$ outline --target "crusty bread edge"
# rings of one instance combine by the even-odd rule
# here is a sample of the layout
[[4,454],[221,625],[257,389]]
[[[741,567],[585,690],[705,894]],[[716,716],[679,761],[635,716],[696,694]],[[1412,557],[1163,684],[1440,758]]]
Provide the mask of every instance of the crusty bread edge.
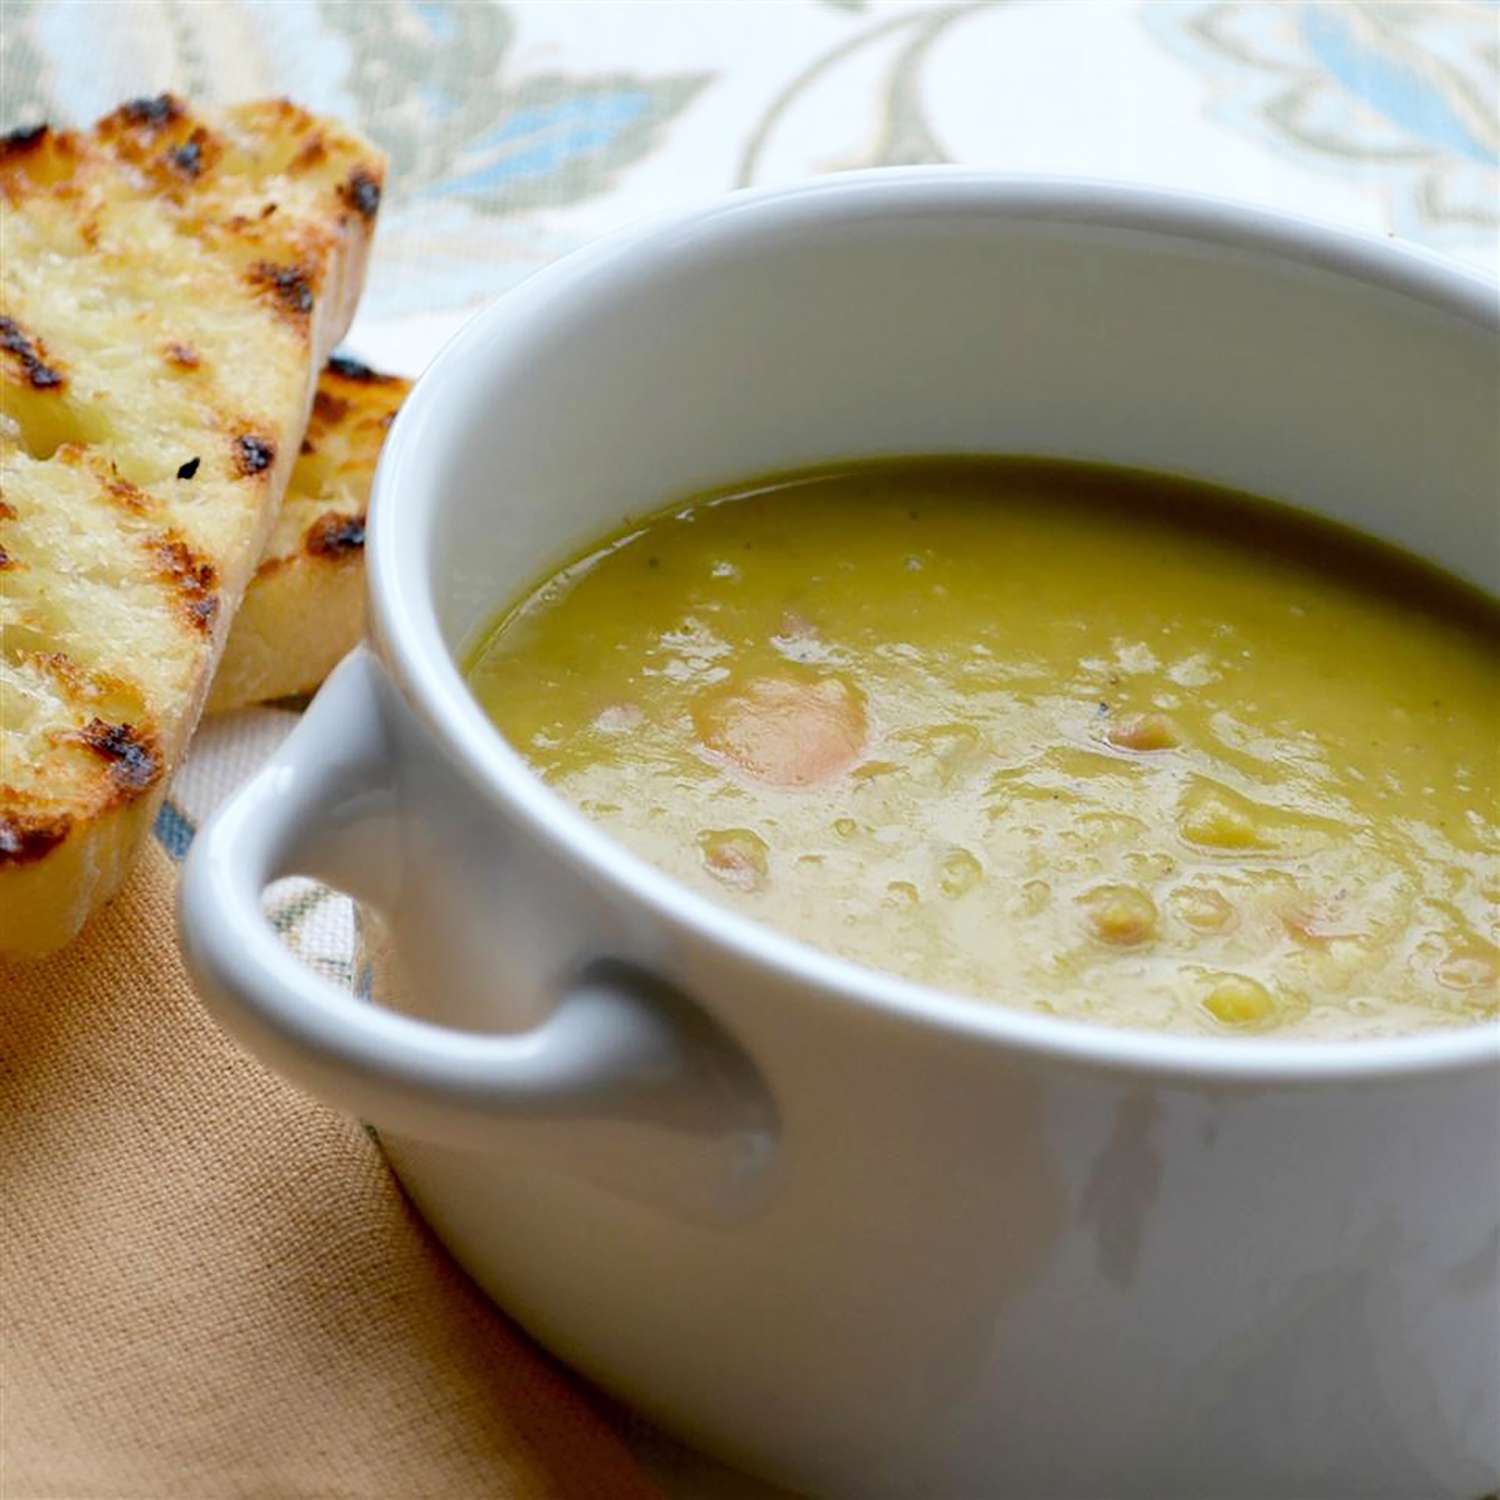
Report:
[[[312,693],[363,634],[365,618],[365,573],[362,557],[318,560],[295,557],[258,580],[244,601],[208,699],[206,714],[223,713],[281,698]],[[320,570],[315,587],[303,576],[308,565]]]
[[[373,474],[388,429],[413,382],[377,372],[355,361],[334,359],[322,372],[308,430],[268,549],[244,593],[215,676],[205,713],[212,715],[313,693],[336,665],[364,637],[366,621],[364,535]],[[323,479],[316,469],[331,448],[335,460],[331,477]],[[302,463],[314,465],[303,483]]]

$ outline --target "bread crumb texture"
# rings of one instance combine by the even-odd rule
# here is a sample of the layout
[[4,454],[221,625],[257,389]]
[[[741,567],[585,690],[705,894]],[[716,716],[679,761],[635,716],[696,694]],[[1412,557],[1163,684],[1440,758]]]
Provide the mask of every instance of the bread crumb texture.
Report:
[[364,548],[369,494],[382,444],[411,383],[335,356],[322,373],[308,426],[276,524],[245,594],[210,691],[209,713],[310,693],[364,634]]
[[35,127],[0,140],[0,777],[0,952],[42,953],[65,943],[122,880],[195,724],[233,615],[278,514],[324,358],[347,327],[361,285],[372,222],[350,194],[377,201],[383,161],[360,137],[281,100],[244,104],[208,118],[165,95],[126,103],[86,133]]

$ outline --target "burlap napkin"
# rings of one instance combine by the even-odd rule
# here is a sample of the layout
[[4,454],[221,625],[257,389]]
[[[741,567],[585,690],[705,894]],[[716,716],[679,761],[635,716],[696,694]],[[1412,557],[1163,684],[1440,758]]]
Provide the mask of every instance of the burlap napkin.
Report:
[[200,1010],[176,953],[172,907],[175,871],[153,840],[130,885],[71,949],[41,964],[0,966],[0,1495],[6,1500],[313,1500],[500,1500],[660,1500],[656,1491],[583,1393],[481,1298],[417,1220],[362,1129],[293,1092],[238,1051]]

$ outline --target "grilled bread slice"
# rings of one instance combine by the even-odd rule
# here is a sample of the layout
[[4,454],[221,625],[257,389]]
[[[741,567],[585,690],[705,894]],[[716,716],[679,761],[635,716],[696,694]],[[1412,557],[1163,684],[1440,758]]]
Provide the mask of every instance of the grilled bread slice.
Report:
[[198,717],[233,613],[275,520],[323,363],[348,324],[359,293],[384,170],[379,154],[358,136],[281,101],[245,105],[205,118],[166,95],[127,104],[83,134],[38,127],[0,142],[0,785],[0,953],[43,953],[67,941],[121,882]]
[[377,373],[352,359],[334,357],[320,378],[308,427],[272,537],[247,588],[211,689],[207,711],[218,712],[314,690],[337,662],[360,640],[364,629],[364,537],[369,491],[384,437],[411,382]]

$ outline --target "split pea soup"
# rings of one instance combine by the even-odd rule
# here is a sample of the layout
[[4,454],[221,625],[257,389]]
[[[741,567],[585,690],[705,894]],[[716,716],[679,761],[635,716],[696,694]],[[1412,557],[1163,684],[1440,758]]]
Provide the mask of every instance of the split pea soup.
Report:
[[613,535],[512,603],[480,642],[467,676],[488,714],[549,784],[636,853],[737,910],[848,959],[989,1002],[1110,1025],[1202,1034],[1366,1039],[1493,1020],[1500,1011],[1500,609],[1391,549],[1259,501],[1162,476],[1046,461],[972,459],[864,463],[779,477],[695,498]]

